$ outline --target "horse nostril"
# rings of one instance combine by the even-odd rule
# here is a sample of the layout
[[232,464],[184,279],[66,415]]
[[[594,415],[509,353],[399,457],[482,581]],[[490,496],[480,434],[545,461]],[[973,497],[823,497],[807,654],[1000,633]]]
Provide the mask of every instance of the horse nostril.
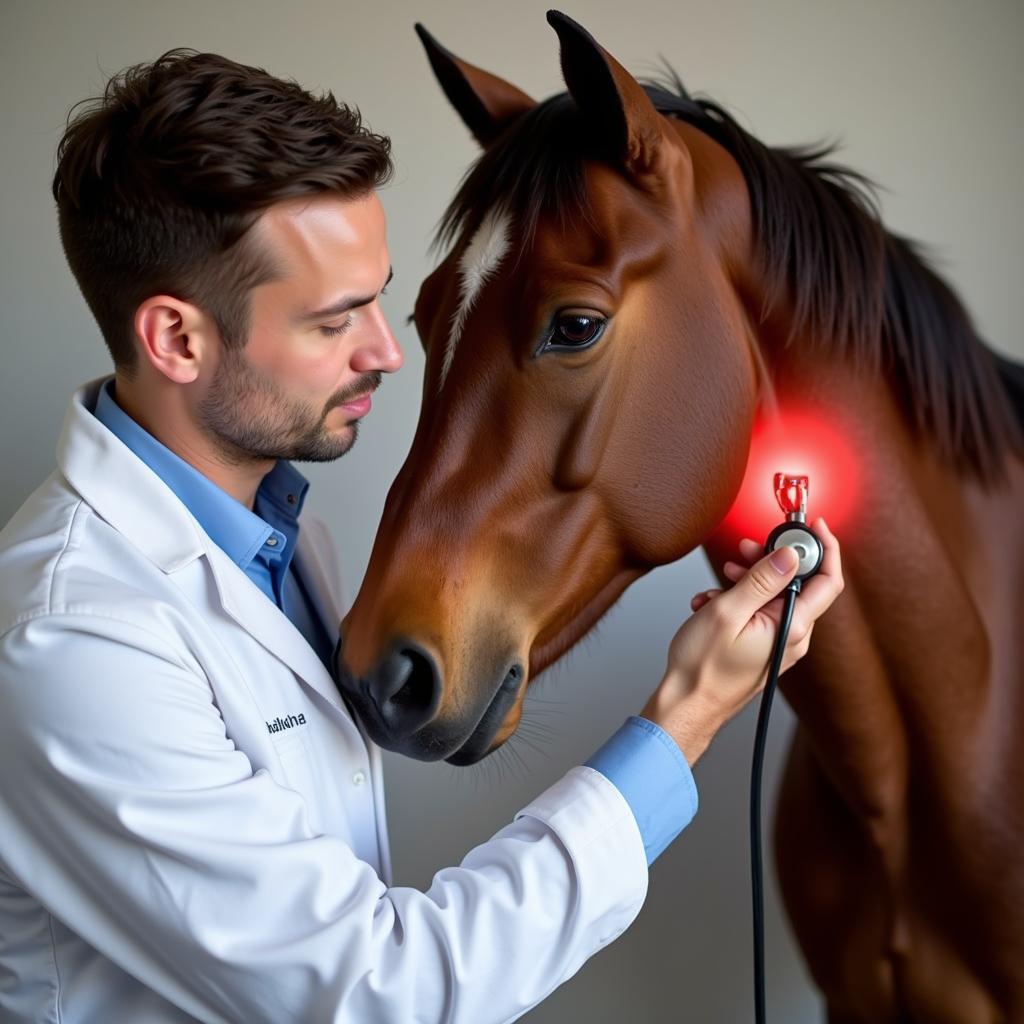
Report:
[[393,738],[400,738],[418,729],[434,716],[440,701],[441,682],[434,661],[427,652],[415,645],[408,642],[394,646],[388,656],[384,658],[368,681],[368,692],[376,705],[382,720]]
[[436,674],[432,662],[423,654],[417,650],[405,649],[399,653],[405,660],[409,670],[404,673],[407,677],[403,685],[390,699],[393,704],[412,708],[430,702],[433,696]]

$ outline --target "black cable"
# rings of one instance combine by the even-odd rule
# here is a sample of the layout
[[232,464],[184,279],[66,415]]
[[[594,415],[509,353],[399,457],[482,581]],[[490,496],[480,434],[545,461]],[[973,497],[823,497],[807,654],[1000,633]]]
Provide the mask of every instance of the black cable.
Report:
[[762,695],[756,729],[751,778],[750,825],[754,952],[755,1000],[755,1024],[766,1024],[765,999],[764,928],[761,823],[761,783],[765,745],[772,700],[791,623],[796,596],[801,588],[801,580],[795,579],[785,590],[782,614],[769,666],[767,681]]

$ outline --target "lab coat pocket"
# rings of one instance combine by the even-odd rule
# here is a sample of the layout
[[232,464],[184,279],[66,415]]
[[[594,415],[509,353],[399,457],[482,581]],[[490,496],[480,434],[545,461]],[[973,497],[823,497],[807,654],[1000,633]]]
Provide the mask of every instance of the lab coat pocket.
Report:
[[275,738],[273,742],[281,769],[271,773],[281,785],[293,790],[303,798],[311,824],[316,831],[321,831],[320,814],[317,805],[313,763],[313,753],[307,731],[303,729],[291,731],[279,739]]

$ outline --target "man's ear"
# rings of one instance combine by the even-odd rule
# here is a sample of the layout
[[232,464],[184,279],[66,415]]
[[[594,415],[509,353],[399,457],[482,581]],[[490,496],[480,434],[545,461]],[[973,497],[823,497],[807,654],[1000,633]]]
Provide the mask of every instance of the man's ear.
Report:
[[459,58],[440,45],[421,23],[415,23],[415,29],[426,50],[432,68],[448,99],[479,143],[486,148],[509,122],[536,105],[533,99],[510,83]]
[[140,357],[169,379],[177,383],[190,383],[197,378],[202,359],[209,358],[207,351],[210,346],[212,325],[209,319],[194,305],[169,295],[155,295],[144,300],[136,310],[133,322]]
[[675,144],[667,138],[662,117],[639,82],[578,23],[559,11],[549,10],[546,18],[558,35],[563,76],[570,94],[592,129],[595,139],[604,139],[610,161],[625,170],[632,179],[645,188],[672,181],[679,172],[681,163],[689,163],[689,152],[680,144]]

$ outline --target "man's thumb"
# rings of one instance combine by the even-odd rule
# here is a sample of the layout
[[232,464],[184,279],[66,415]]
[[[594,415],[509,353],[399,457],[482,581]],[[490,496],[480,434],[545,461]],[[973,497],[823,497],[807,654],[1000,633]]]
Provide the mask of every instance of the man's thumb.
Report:
[[753,614],[781,592],[794,576],[799,563],[798,553],[790,546],[782,546],[772,553],[756,562],[732,588],[719,596],[718,600],[726,604],[728,612],[735,620],[738,627],[742,628]]

